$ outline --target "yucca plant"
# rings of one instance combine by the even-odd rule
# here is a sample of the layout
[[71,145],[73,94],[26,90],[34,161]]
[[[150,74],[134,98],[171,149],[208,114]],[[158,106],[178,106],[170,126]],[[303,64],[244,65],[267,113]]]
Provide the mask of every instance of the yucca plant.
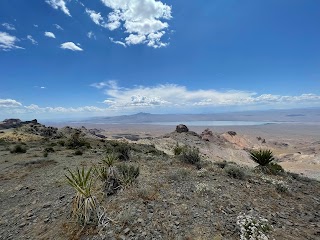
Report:
[[114,166],[115,163],[118,159],[118,157],[113,153],[109,154],[107,154],[103,160],[102,158],[102,163],[108,167],[110,167]]
[[267,149],[261,149],[257,150],[251,150],[250,153],[250,157],[253,161],[257,163],[261,166],[266,166],[272,162],[275,159],[271,150]]
[[100,162],[99,166],[95,168],[95,171],[100,179],[103,183],[104,185],[104,189],[107,195],[111,195],[115,193],[121,187],[120,184],[119,175],[116,167],[114,166],[118,159],[118,158],[115,154],[111,153],[112,154],[107,154],[105,158]]
[[136,167],[132,165],[129,166],[125,164],[123,164],[118,166],[118,169],[120,173],[120,177],[121,185],[125,187],[125,186],[130,185],[132,185],[138,176],[139,176],[140,172],[138,165],[137,167]]
[[66,175],[67,181],[76,191],[76,195],[73,200],[71,215],[82,225],[91,224],[91,223],[96,224],[98,219],[97,216],[97,207],[98,207],[96,198],[91,194],[92,179],[90,176],[92,168],[87,171],[85,171],[83,167],[80,171],[77,167],[77,171],[73,174],[69,169],[70,176]]

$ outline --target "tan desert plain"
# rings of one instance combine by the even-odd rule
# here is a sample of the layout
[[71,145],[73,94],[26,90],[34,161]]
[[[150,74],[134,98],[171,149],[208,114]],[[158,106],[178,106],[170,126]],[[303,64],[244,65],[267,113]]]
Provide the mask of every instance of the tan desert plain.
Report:
[[316,120],[307,122],[291,121],[249,126],[195,126],[186,122],[174,125],[162,123],[152,124],[145,122],[122,122],[117,124],[109,122],[85,122],[43,123],[34,120],[25,122],[18,119],[6,119],[0,123],[0,239],[6,240],[13,239],[174,239],[188,240],[199,239],[217,240],[248,239],[269,239],[286,240],[320,239],[320,124]]

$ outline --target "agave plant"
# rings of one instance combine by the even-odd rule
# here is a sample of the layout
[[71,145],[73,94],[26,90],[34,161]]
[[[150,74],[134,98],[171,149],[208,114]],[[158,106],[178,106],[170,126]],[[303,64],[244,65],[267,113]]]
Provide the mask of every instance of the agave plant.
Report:
[[91,194],[92,179],[90,177],[91,172],[92,168],[91,168],[86,172],[83,167],[81,171],[77,167],[77,171],[73,174],[69,169],[70,176],[66,175],[67,181],[76,191],[76,195],[73,200],[71,215],[82,225],[85,225],[91,223],[96,224],[98,219],[97,216],[97,207],[98,207],[96,198]]
[[274,157],[272,151],[268,149],[262,150],[264,149],[260,149],[258,150],[251,150],[250,153],[250,158],[261,166],[266,166],[271,163],[274,159]]

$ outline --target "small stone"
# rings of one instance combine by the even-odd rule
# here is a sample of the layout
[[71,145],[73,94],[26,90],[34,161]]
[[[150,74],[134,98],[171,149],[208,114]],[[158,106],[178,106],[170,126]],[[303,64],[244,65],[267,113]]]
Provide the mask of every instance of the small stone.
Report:
[[18,226],[21,228],[25,226],[27,224],[25,223],[26,222],[22,223]]
[[51,207],[51,203],[49,201],[47,204],[46,202],[43,206],[43,208],[47,208]]
[[16,191],[20,191],[24,188],[23,185],[18,185],[15,189]]
[[125,228],[127,229],[124,229],[123,233],[124,231],[124,234],[128,234],[130,232],[130,228]]
[[121,235],[119,237],[120,240],[125,240],[127,238],[125,236]]
[[43,220],[45,221],[43,222],[48,223],[50,220],[50,218],[47,218]]
[[175,225],[177,226],[181,224],[180,223],[179,221],[175,221]]

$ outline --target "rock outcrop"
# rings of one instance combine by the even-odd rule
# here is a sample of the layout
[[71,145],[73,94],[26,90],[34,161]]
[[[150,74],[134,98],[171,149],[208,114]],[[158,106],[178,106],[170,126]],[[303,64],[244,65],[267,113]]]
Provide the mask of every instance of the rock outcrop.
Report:
[[187,126],[183,124],[180,124],[176,126],[176,132],[180,133],[185,132],[189,132],[189,130]]

